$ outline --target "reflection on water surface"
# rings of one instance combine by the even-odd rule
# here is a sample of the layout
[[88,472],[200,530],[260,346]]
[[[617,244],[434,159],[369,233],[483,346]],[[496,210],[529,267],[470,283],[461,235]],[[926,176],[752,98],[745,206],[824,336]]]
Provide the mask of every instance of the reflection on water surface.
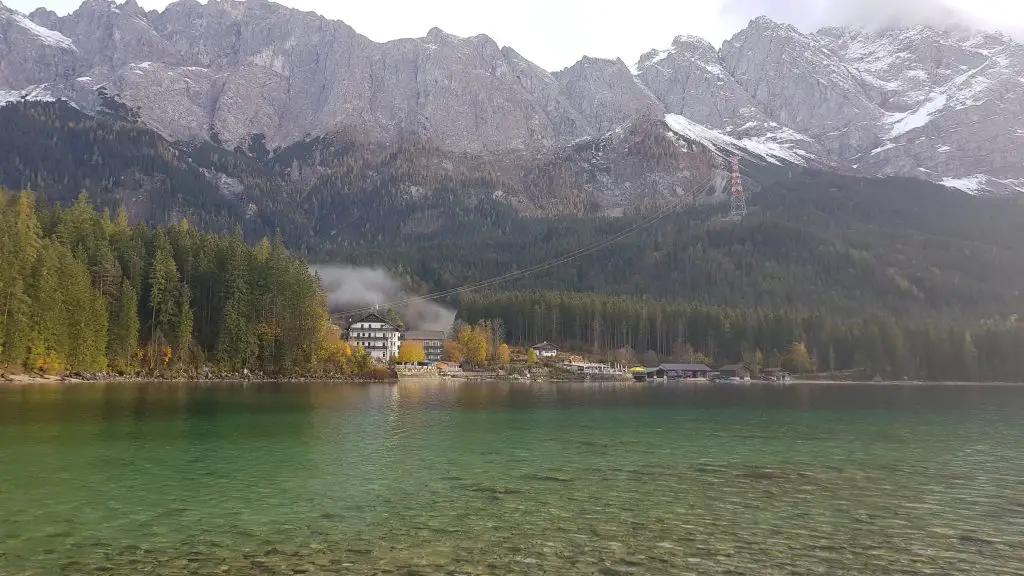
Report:
[[1024,388],[1005,386],[813,386],[712,388],[615,384],[407,384],[393,385],[94,385],[0,389],[0,574],[302,574],[1021,574],[1024,563]]

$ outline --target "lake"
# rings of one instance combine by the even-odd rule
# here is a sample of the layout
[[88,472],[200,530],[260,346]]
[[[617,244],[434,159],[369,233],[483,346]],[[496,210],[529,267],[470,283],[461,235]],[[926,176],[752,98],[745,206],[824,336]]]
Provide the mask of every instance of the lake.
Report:
[[106,574],[828,574],[1024,574],[1024,387],[970,385],[812,385],[729,387],[584,383],[564,384],[454,383],[379,385],[297,384],[204,385],[160,383],[0,388],[0,575]]

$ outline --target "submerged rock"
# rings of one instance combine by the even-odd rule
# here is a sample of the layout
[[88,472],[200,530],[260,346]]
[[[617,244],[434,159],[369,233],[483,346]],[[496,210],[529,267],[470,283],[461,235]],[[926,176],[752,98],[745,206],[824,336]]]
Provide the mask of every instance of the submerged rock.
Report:
[[572,482],[574,479],[568,476],[552,474],[546,474],[532,473],[524,476],[526,478],[540,481],[557,482]]
[[469,487],[469,490],[475,492],[491,494],[517,494],[522,492],[522,490],[511,486],[501,485],[485,485],[480,484]]
[[998,542],[983,537],[972,535],[960,535],[957,540],[959,545],[974,547],[988,547],[996,544]]
[[736,474],[738,477],[757,480],[772,480],[787,479],[796,476],[796,474],[776,469],[750,469]]

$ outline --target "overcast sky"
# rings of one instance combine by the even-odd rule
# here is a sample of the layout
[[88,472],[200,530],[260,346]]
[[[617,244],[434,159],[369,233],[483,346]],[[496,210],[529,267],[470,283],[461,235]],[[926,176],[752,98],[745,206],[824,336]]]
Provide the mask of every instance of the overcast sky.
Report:
[[[939,23],[958,21],[1015,32],[1024,28],[1024,0],[523,0],[501,3],[485,3],[478,0],[278,0],[283,4],[342,20],[375,41],[423,36],[433,25],[463,37],[486,32],[501,45],[508,45],[548,70],[557,70],[572,64],[583,55],[613,58],[618,56],[631,65],[648,49],[666,47],[677,34],[692,34],[705,37],[717,46],[757,15],[765,14],[810,32],[824,24],[858,23],[872,25],[893,21],[904,23]],[[62,14],[75,10],[81,0],[0,0],[6,5],[27,13],[41,4]],[[136,0],[146,9],[163,8],[169,0]]]

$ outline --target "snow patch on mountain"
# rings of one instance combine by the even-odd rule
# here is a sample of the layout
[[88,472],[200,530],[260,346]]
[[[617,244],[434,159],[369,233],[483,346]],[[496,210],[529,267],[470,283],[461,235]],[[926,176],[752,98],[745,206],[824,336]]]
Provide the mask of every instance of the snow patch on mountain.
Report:
[[792,140],[799,139],[800,135],[792,130],[784,129],[769,133],[764,136],[738,139],[710,129],[678,114],[667,114],[664,121],[674,133],[702,144],[722,157],[735,155],[779,165],[785,162],[804,165],[813,157],[805,152],[795,149],[786,143]]
[[643,69],[656,64],[671,55],[675,51],[672,47],[664,50],[654,51],[645,55],[637,64],[630,66],[630,71],[635,75],[639,74]]
[[986,183],[989,177],[982,175],[975,175],[961,178],[944,178],[939,182],[945,186],[958,189],[973,195],[977,195],[986,189]]
[[892,129],[886,138],[889,139],[897,137],[918,128],[925,126],[931,119],[934,116],[946,106],[948,99],[947,95],[943,94],[937,94],[932,99],[916,110],[908,113],[896,114],[891,114],[887,117],[887,121],[892,125]]
[[977,174],[958,178],[949,177],[939,180],[941,184],[948,187],[958,189],[973,195],[996,193],[1024,193],[1024,178],[1016,179],[1000,179],[982,174]]
[[977,100],[978,95],[994,83],[990,78],[976,75],[993,64],[991,59],[980,66],[959,76],[931,96],[929,100],[915,110],[905,113],[889,114],[885,120],[892,125],[892,130],[886,138],[891,139],[926,125],[929,121],[943,111],[948,105],[952,105],[955,109],[961,109],[983,103],[985,99]]
[[45,44],[59,48],[78,51],[71,39],[56,31],[40,26],[21,14],[15,13],[0,13],[0,18],[11,20],[28,31]]
[[0,107],[12,103],[23,100],[38,101],[52,101],[56,100],[47,85],[41,85],[28,87],[20,90],[0,90]]
[[876,148],[870,152],[870,155],[874,155],[889,149],[894,148],[898,145],[890,142],[888,142]]

